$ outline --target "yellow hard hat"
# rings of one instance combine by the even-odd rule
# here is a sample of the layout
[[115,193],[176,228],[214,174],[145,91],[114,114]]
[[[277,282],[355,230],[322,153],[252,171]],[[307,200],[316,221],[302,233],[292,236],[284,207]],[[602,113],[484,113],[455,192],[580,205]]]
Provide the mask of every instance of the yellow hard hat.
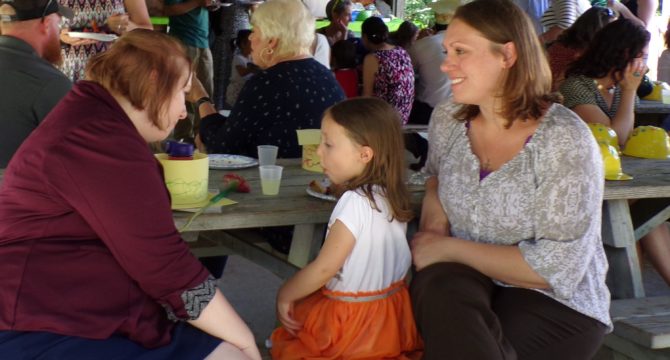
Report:
[[603,142],[614,147],[620,154],[620,150],[618,142],[618,137],[615,131],[609,127],[603,124],[599,123],[587,123],[598,143]]
[[632,134],[626,143],[623,153],[630,156],[653,159],[666,159],[670,158],[670,138],[665,130],[661,128],[652,126],[639,126],[633,130]]
[[608,180],[629,180],[633,178],[630,175],[623,173],[621,166],[621,162],[618,151],[612,146],[604,142],[599,142],[601,154],[603,159],[605,179]]

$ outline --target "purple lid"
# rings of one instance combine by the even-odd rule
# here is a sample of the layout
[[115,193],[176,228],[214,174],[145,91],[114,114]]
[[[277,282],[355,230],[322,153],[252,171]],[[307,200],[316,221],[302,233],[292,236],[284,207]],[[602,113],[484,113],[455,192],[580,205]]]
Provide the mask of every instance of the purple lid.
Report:
[[192,157],[194,150],[194,145],[189,143],[180,142],[174,141],[168,141],[166,151],[171,157]]

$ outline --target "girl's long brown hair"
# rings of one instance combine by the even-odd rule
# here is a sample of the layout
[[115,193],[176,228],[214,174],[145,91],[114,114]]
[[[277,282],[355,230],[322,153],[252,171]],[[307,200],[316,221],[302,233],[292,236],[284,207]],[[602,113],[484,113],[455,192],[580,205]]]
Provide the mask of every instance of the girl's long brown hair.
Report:
[[404,141],[399,113],[390,105],[379,98],[362,97],[347,100],[332,106],[326,111],[326,115],[345,129],[351,140],[360,145],[370,147],[374,153],[372,160],[368,163],[363,173],[350,181],[346,186],[347,191],[360,188],[378,210],[373,194],[373,185],[379,185],[383,190],[389,204],[393,218],[405,223],[413,218],[413,213],[411,209],[409,193],[404,178],[405,167],[404,154]]

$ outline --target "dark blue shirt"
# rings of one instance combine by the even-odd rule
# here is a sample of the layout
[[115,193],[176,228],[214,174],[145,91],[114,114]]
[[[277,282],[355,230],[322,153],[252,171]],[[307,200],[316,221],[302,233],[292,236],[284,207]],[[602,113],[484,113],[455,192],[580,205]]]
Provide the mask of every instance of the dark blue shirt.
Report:
[[325,110],[332,105],[346,98],[331,71],[312,58],[279,63],[253,76],[244,86],[228,118],[215,114],[203,118],[200,127],[200,135],[209,153],[227,153],[257,157],[257,145],[271,144],[279,147],[278,157],[283,158],[297,158],[301,156],[301,150],[298,144],[296,130],[301,129],[320,128],[321,119]]

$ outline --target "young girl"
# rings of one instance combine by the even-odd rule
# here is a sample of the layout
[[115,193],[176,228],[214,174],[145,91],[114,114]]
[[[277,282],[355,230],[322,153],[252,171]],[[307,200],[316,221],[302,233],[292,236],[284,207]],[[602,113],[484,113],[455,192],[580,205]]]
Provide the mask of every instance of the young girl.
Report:
[[322,140],[317,152],[325,173],[332,182],[343,187],[344,191],[331,216],[325,242],[317,258],[300,271],[280,288],[277,299],[277,314],[283,326],[271,335],[273,346],[271,352],[273,359],[296,359],[311,358],[328,359],[395,358],[404,359],[423,346],[418,336],[404,279],[411,262],[411,256],[406,237],[406,222],[412,218],[408,193],[403,180],[403,139],[397,112],[384,101],[373,98],[355,98],[336,104],[327,110],[322,121]]
[[242,88],[246,82],[253,74],[257,68],[253,63],[250,57],[251,51],[251,45],[249,40],[249,36],[252,30],[244,29],[238,31],[237,37],[234,42],[234,44],[237,48],[235,52],[232,65],[230,81],[226,91],[226,102],[229,106],[233,106]]

